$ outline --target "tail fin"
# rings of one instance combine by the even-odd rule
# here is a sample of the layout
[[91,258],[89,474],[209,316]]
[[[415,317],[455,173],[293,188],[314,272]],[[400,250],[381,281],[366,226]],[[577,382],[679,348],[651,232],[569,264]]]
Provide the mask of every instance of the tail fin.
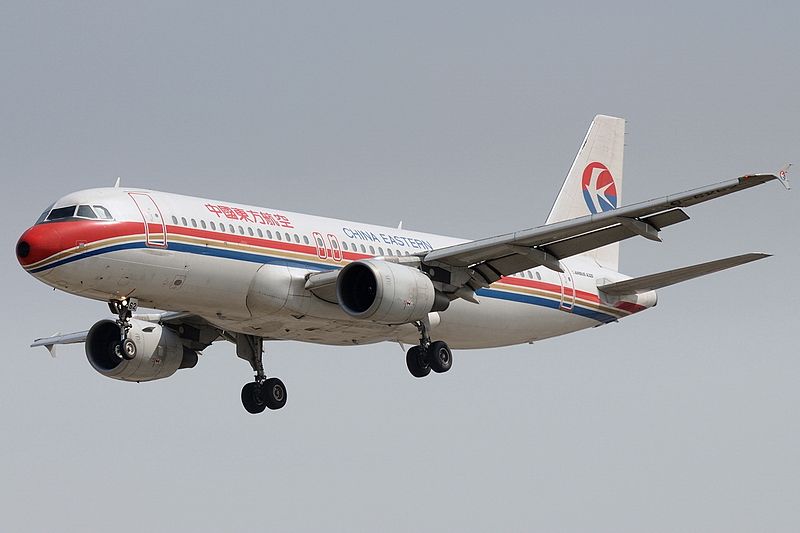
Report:
[[[602,115],[596,115],[579,150],[545,224],[550,224],[591,214],[599,213],[617,208],[621,203],[625,123],[624,119]],[[600,266],[618,271],[619,255],[619,243],[614,243],[585,253],[580,255],[592,257]]]

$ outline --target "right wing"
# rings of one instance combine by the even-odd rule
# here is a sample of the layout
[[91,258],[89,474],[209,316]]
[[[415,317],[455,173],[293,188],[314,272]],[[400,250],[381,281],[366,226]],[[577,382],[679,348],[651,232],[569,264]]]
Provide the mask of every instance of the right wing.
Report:
[[598,285],[599,290],[609,295],[618,296],[636,294],[658,289],[698,277],[717,272],[754,261],[770,257],[770,254],[760,253],[749,253],[741,255],[690,266],[603,285]]
[[539,266],[561,271],[559,260],[639,235],[660,242],[659,231],[663,228],[689,219],[682,209],[775,180],[784,181],[783,177],[772,174],[755,174],[595,214],[507,234],[469,242],[434,250],[422,256],[423,263],[433,274],[433,280],[442,283],[453,292],[460,292],[469,300],[470,292],[495,282],[501,277]]

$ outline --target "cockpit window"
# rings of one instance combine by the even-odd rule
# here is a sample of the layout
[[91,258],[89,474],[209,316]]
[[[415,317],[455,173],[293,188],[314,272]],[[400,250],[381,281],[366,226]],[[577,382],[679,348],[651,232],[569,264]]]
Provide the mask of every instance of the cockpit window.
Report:
[[110,220],[114,219],[113,218],[109,211],[104,207],[98,205],[94,205],[93,207],[99,218]]
[[76,216],[78,217],[95,219],[97,216],[90,206],[86,205],[79,205]]
[[113,220],[111,213],[105,207],[98,205],[92,206],[88,205],[69,206],[56,208],[51,210],[52,206],[46,211],[42,215],[37,222],[52,221],[61,220],[69,218],[79,218],[97,220]]
[[73,205],[73,206],[62,207],[58,208],[52,210],[47,218],[48,221],[57,220],[66,218],[73,217],[77,206]]
[[47,209],[43,211],[43,212],[37,220],[35,224],[39,224],[45,221],[52,208],[54,204],[51,204]]

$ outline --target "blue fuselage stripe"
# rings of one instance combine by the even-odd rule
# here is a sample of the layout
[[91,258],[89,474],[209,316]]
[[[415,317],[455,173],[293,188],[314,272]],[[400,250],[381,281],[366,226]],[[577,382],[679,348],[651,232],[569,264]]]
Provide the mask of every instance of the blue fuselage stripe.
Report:
[[[283,265],[291,267],[313,270],[335,270],[342,267],[327,264],[273,256],[259,253],[255,253],[182,243],[173,241],[169,243],[169,250],[192,254],[209,256],[261,264]],[[557,310],[561,308],[561,301],[544,297],[492,288],[483,288],[476,291],[477,295],[495,299],[510,301],[538,306]],[[71,263],[83,259],[117,251],[147,248],[145,241],[139,241],[114,245],[96,249],[74,255],[44,266],[29,270],[33,274]],[[617,321],[617,317],[575,304],[570,313],[605,323]]]

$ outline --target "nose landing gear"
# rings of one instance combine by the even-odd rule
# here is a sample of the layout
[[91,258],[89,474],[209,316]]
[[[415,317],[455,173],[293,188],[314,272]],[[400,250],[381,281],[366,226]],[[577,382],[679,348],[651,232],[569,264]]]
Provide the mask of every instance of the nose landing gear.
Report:
[[111,300],[108,304],[112,313],[118,316],[116,323],[120,329],[120,341],[115,344],[114,349],[115,354],[119,357],[126,360],[131,360],[135,358],[137,351],[136,344],[126,336],[131,328],[131,322],[132,314],[138,307],[138,301],[133,298],[124,298],[120,300]]

